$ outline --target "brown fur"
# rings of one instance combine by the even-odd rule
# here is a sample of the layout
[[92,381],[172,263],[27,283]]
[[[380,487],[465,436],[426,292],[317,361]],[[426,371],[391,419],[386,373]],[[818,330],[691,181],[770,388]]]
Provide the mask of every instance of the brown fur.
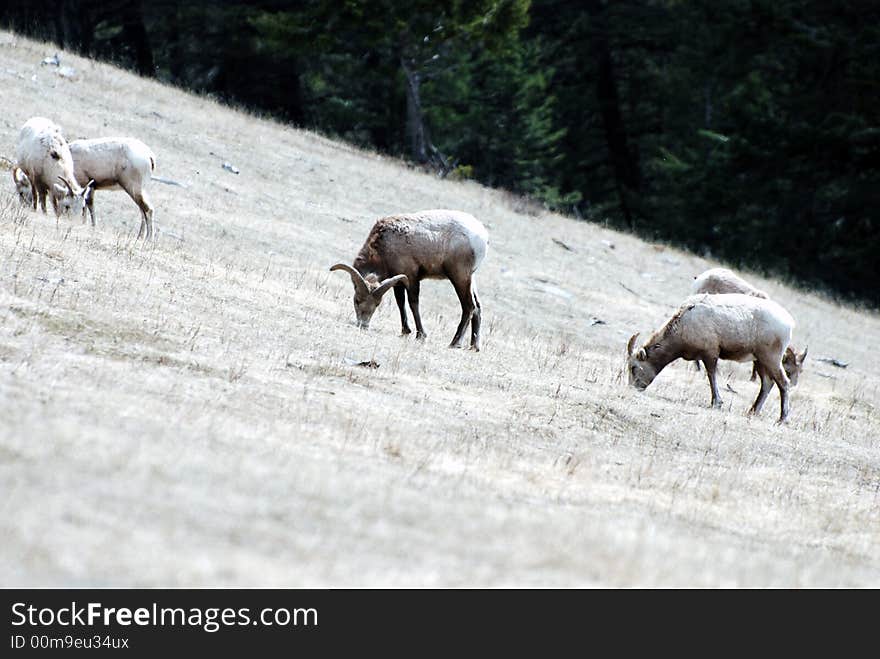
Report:
[[[755,338],[738,338],[736,332],[724,331],[717,334],[711,329],[704,335],[697,329],[697,338],[692,337],[695,329],[703,326],[696,318],[697,325],[684,329],[688,312],[701,304],[701,319],[712,318],[705,327],[716,327],[715,322],[729,322],[730,315],[725,315],[724,309],[743,309],[743,315],[751,322],[766,323],[767,313],[773,317],[789,318],[788,323],[794,324],[785,312],[772,302],[750,303],[747,295],[726,296],[736,301],[715,306],[714,296],[706,296],[705,300],[683,306],[639,349],[635,350],[638,334],[632,337],[627,346],[628,363],[630,383],[643,391],[668,364],[680,358],[702,362],[706,369],[710,386],[712,407],[720,407],[721,401],[715,377],[718,359],[726,359],[740,361],[753,354],[761,380],[761,389],[751,409],[752,414],[759,412],[774,382],[779,389],[781,400],[780,422],[788,416],[788,399],[789,379],[782,366],[783,340],[771,324]],[[761,308],[768,304],[773,306]]]
[[355,306],[366,304],[360,324],[366,326],[376,304],[363,301],[368,294],[374,296],[393,277],[402,275],[406,278],[394,284],[395,297],[400,313],[403,334],[411,334],[405,307],[407,297],[414,318],[418,339],[426,338],[419,311],[420,281],[427,278],[449,279],[458,295],[462,310],[462,316],[450,347],[459,347],[469,323],[472,331],[471,348],[480,350],[481,306],[473,285],[473,274],[476,264],[474,252],[461,226],[443,216],[442,211],[384,217],[376,222],[353,263],[353,267],[361,276],[367,287],[364,291],[352,275],[355,286]]
[[[694,277],[695,281],[702,278],[702,285],[695,288],[694,293],[720,294],[735,293],[745,294],[764,299],[770,299],[765,292],[758,289],[731,271],[723,268],[715,268]],[[796,386],[800,373],[803,369],[803,362],[807,352],[806,348],[800,357],[790,346],[786,349],[783,359],[783,367],[793,386]],[[754,381],[758,375],[759,367],[757,362],[753,362],[753,367],[750,381]],[[698,361],[695,369],[700,370]],[[708,277],[711,272],[714,276]]]

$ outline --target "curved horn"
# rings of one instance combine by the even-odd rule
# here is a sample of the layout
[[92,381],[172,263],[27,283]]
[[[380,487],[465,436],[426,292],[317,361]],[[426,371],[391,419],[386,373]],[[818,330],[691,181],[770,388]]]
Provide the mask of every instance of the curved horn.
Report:
[[350,276],[357,293],[361,295],[369,295],[370,291],[362,275],[355,269],[353,267],[343,263],[338,263],[330,267],[330,271],[343,270],[349,273]]
[[76,194],[75,193],[70,183],[66,178],[59,176],[58,179],[63,182],[72,196]]
[[804,351],[799,355],[797,355],[796,360],[799,364],[801,364],[805,361],[808,351],[808,347],[805,347]]
[[408,284],[408,279],[406,275],[400,274],[383,280],[377,288],[371,292],[374,298],[379,299],[391,288],[399,283]]
[[635,333],[629,340],[627,346],[627,355],[632,355],[635,346],[639,335],[639,333]]

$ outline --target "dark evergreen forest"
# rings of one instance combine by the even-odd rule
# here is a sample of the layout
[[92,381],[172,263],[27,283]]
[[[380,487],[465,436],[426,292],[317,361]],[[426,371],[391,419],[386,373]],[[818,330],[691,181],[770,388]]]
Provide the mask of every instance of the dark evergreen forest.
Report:
[[87,55],[302,126],[407,159],[442,176],[473,179],[517,193],[579,218],[608,224],[849,297],[880,304],[880,2],[863,0],[486,0],[376,1],[328,0],[175,3],[164,0],[8,0],[0,5],[0,25]]

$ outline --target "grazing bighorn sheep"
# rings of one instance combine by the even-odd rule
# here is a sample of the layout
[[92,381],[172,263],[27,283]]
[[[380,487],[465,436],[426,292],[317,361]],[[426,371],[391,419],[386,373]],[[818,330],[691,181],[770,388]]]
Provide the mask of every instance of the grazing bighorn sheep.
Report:
[[741,361],[757,360],[761,384],[759,393],[749,413],[759,413],[774,382],[780,392],[781,402],[780,423],[787,418],[789,411],[789,380],[782,366],[783,353],[790,340],[794,321],[788,312],[773,301],[740,294],[701,295],[688,297],[677,312],[637,350],[636,345],[638,334],[632,335],[627,346],[627,355],[630,383],[643,392],[666,365],[677,359],[701,360],[706,368],[711,390],[711,405],[719,408],[722,403],[716,381],[716,368],[718,359]]
[[[46,210],[46,194],[51,193],[52,205],[57,217],[66,212],[81,213],[91,194],[93,182],[89,181],[82,187],[78,184],[74,174],[73,162],[69,147],[60,128],[50,120],[42,117],[33,117],[24,124],[20,132],[17,150],[17,168],[21,169],[31,186],[32,206],[36,211],[38,198],[44,214]],[[22,180],[20,176],[15,178],[17,187]]]
[[[725,268],[712,268],[695,277],[692,286],[693,294],[707,293],[712,294],[739,293],[765,299],[770,299],[766,293],[754,287],[731,271]],[[808,352],[808,348],[798,355],[791,346],[787,346],[783,358],[783,365],[792,387],[797,385],[799,374],[803,369],[803,364]],[[755,361],[750,380],[754,381],[758,373],[759,366]]]
[[390,216],[377,220],[352,266],[340,262],[329,269],[349,272],[354,288],[354,304],[359,327],[366,329],[383,295],[393,287],[401,318],[402,335],[411,333],[405,308],[405,300],[408,296],[419,340],[426,337],[419,312],[420,281],[425,278],[449,279],[458,295],[462,310],[461,318],[450,347],[460,347],[467,327],[471,323],[471,348],[480,351],[481,307],[473,281],[473,275],[486,255],[488,244],[488,234],[484,226],[470,214],[452,210],[431,210],[414,213]]
[[27,176],[21,168],[17,166],[13,168],[12,173],[13,179],[16,187],[16,191],[22,204],[25,206],[32,206],[34,197],[30,181]]
[[[69,144],[72,155],[77,182],[82,185],[86,181],[94,179],[96,189],[123,189],[140,209],[142,216],[138,239],[146,232],[147,240],[152,236],[153,224],[153,208],[144,190],[145,183],[150,180],[156,161],[154,154],[143,142],[133,138],[101,138],[76,140]],[[96,225],[93,206],[94,195],[91,195],[86,204],[90,214],[92,226]]]

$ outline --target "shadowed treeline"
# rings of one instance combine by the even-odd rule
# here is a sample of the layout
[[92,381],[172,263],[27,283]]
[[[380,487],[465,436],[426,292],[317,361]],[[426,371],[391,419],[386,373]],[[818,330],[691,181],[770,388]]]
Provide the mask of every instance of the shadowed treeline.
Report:
[[0,7],[0,23],[21,32],[195,90],[210,93],[309,128],[419,162],[445,175],[471,178],[536,198],[550,207],[685,246],[693,250],[877,303],[880,187],[880,5],[863,0],[821,1],[722,0],[585,2],[568,0],[365,2],[327,0],[187,3],[121,1],[13,0]]

